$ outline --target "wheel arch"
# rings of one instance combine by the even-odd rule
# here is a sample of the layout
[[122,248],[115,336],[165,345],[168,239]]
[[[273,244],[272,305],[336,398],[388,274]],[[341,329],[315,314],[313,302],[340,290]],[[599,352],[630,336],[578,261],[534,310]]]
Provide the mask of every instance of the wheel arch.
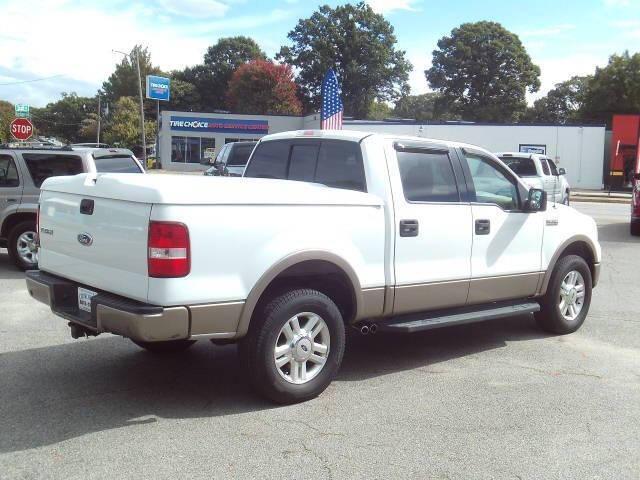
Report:
[[[303,288],[314,288],[326,294],[336,302],[344,317],[345,323],[349,323],[356,319],[362,310],[363,301],[360,282],[352,266],[340,256],[326,251],[305,251],[292,254],[282,259],[263,274],[250,292],[245,302],[240,318],[235,338],[243,337],[247,332],[254,313],[261,302],[268,298],[275,292],[288,286]],[[335,281],[326,283],[326,275],[333,275]],[[339,287],[346,287],[346,293],[343,289]]]
[[6,216],[0,228],[0,238],[7,239],[11,230],[17,225],[23,221],[36,220],[36,212],[15,211]]
[[558,261],[562,258],[568,255],[576,255],[582,257],[587,263],[591,272],[594,288],[596,285],[598,276],[597,274],[596,251],[595,245],[589,237],[582,235],[577,235],[568,239],[560,245],[554,254],[543,277],[538,291],[538,295],[543,295],[545,294],[553,272]]

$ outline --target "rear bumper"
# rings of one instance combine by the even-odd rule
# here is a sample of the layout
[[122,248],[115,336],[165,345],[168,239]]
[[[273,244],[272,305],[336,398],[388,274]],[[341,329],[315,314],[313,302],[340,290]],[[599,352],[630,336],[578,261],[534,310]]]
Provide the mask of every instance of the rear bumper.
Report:
[[186,306],[163,307],[146,304],[104,292],[100,292],[91,299],[91,313],[78,309],[78,287],[83,285],[37,270],[26,272],[27,289],[33,298],[50,306],[54,314],[97,333],[109,332],[140,341],[148,342],[184,339],[190,337],[189,326],[190,314]]

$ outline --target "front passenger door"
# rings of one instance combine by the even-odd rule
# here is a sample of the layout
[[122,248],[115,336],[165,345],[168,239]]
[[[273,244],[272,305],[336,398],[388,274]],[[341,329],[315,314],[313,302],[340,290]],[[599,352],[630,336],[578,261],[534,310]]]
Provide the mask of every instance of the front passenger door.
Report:
[[471,277],[468,302],[470,304],[527,297],[535,294],[541,268],[541,250],[544,222],[544,212],[526,213],[522,209],[517,180],[495,160],[485,154],[465,149],[463,153],[465,161],[463,165],[467,179],[467,186],[470,191],[473,223],[473,241],[471,259]]
[[9,155],[0,155],[0,225],[7,214],[15,209],[20,203],[24,184],[20,181],[20,177],[14,159]]

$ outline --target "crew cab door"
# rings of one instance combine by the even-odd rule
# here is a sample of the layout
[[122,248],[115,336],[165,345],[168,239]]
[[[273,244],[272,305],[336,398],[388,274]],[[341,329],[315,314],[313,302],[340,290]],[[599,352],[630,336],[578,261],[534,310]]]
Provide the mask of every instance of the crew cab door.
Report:
[[454,150],[425,142],[413,142],[409,144],[395,143],[393,147],[389,146],[387,157],[395,214],[395,292],[393,313],[398,314],[462,305],[466,303],[469,285],[472,236],[471,207],[458,186],[464,186],[461,166]]
[[523,212],[517,181],[513,174],[491,157],[483,153],[468,149],[461,150],[467,186],[471,199],[471,207],[473,223],[473,242],[471,258],[471,277],[468,300],[469,304],[528,297],[535,294],[541,268],[541,252],[544,224],[544,214],[540,212]]
[[543,175],[542,177],[543,181],[543,187],[548,196],[549,200],[553,200],[555,195],[560,187],[557,184],[558,177],[552,174],[548,160],[545,158],[541,158],[540,161],[542,169]]

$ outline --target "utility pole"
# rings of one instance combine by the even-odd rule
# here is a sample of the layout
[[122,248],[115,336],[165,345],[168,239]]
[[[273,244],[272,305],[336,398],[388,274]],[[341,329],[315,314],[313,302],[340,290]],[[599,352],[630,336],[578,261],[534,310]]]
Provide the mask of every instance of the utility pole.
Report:
[[97,134],[96,143],[98,144],[100,143],[100,139],[101,119],[101,100],[100,93],[98,93],[98,106],[97,127]]
[[[140,114],[140,126],[141,130],[142,150],[142,163],[145,170],[147,169],[146,152],[146,139],[145,135],[144,114],[144,109],[142,89],[141,76],[139,58],[139,46],[136,46],[134,50],[135,50],[135,56],[138,82]],[[132,55],[121,51],[115,50],[111,50],[115,53],[119,53],[127,57],[132,61]]]
[[137,48],[136,51],[137,77],[138,76],[139,101],[140,105],[140,114],[142,145],[142,163],[145,170],[147,169],[146,150],[145,123],[144,125],[144,109],[142,88],[140,67],[139,58],[139,48]]

